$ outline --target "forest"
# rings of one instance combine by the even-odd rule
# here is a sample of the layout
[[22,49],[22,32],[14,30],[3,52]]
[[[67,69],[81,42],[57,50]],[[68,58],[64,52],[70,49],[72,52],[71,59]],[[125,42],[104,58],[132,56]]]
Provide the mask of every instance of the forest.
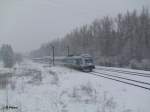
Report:
[[94,60],[97,65],[105,66],[120,67],[129,67],[135,69],[137,69],[150,70],[150,20],[150,16],[148,8],[143,7],[143,9],[139,12],[135,10],[131,12],[128,11],[124,14],[119,13],[116,17],[112,17],[106,16],[100,19],[95,19],[91,24],[87,24],[77,28],[67,34],[62,38],[56,39],[50,42],[43,44],[39,49],[35,50],[30,53],[30,57],[40,57],[52,55],[52,48],[50,47],[54,46],[55,48],[55,56],[63,56],[67,55],[67,49],[69,49],[69,53],[75,55],[87,53],[93,56]]

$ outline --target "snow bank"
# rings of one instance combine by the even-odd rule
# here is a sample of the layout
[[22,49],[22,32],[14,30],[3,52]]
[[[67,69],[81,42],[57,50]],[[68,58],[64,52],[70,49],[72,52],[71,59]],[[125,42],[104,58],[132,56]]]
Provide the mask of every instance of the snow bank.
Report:
[[[22,112],[149,112],[150,108],[150,92],[142,89],[112,81],[94,76],[87,73],[80,72],[75,70],[57,66],[53,67],[46,67],[43,65],[27,61],[20,66],[18,66],[16,70],[16,74],[20,74],[12,78],[12,82],[14,82],[14,86],[13,90],[10,85],[8,92],[9,100],[9,105],[17,105]],[[0,105],[1,107],[6,104],[6,92],[0,89]]]

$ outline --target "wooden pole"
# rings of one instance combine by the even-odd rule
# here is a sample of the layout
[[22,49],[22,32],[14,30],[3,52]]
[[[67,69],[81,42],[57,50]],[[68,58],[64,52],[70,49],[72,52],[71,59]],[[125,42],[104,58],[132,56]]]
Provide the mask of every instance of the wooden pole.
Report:
[[54,47],[55,46],[52,46],[53,58],[53,67],[55,64],[55,51],[53,50],[55,50]]
[[67,47],[67,54],[69,57],[70,54],[70,50],[68,45]]

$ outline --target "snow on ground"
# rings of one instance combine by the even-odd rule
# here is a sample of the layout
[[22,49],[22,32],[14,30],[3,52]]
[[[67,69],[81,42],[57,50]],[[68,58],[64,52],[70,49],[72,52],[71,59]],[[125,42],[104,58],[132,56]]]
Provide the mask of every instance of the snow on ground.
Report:
[[[150,112],[150,91],[145,90],[143,89],[113,81],[94,76],[90,74],[63,67],[58,66],[52,67],[45,67],[45,65],[34,63],[30,61],[26,61],[26,62],[16,67],[15,76],[11,79],[11,83],[8,87],[9,104],[12,105],[18,106],[22,112]],[[1,89],[0,92],[0,108],[6,104],[6,90]]]

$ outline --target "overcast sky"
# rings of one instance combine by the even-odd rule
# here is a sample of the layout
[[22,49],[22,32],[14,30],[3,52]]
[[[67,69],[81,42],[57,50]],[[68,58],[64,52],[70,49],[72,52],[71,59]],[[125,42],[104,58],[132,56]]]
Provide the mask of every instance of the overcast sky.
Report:
[[71,31],[71,30],[84,24],[90,24],[94,19],[98,18],[102,18],[102,17],[107,15],[114,16],[119,13],[124,13],[128,10],[131,11],[135,9],[139,10],[138,11],[142,9],[142,6],[146,6],[146,7],[150,8],[150,0],[0,0],[0,45],[4,43],[12,45],[15,51],[20,52],[27,52],[34,49],[39,48],[41,44],[50,41],[55,38],[62,37],[67,33]]

